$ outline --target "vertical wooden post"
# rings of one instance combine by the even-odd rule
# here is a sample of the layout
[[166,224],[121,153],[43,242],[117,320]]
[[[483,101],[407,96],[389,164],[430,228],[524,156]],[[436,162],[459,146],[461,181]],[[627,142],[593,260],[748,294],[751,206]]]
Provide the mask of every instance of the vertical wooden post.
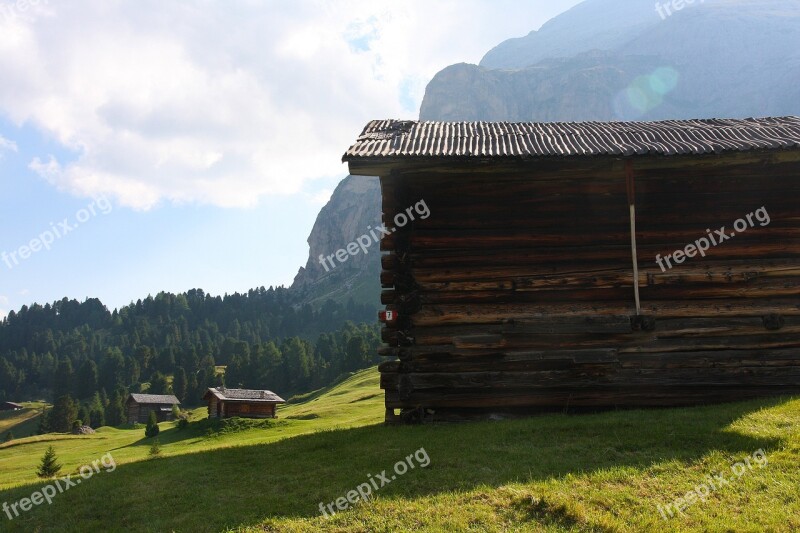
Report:
[[627,160],[625,165],[626,173],[626,185],[629,208],[631,243],[634,283],[634,293],[636,309],[636,314],[641,316],[641,310],[639,290],[639,280],[638,263],[636,239],[636,224],[634,174],[631,160]]

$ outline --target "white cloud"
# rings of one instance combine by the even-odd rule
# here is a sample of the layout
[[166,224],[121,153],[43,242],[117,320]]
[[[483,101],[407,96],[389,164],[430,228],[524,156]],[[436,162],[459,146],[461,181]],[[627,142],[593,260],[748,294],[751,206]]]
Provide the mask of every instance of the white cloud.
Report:
[[[262,1],[252,0],[168,2],[149,0],[110,3],[106,0],[73,0],[43,5],[25,17],[0,20],[0,112],[19,125],[29,122],[78,155],[74,160],[58,160],[43,152],[29,167],[58,187],[78,195],[113,195],[121,204],[146,210],[162,201],[206,203],[230,207],[254,205],[262,195],[299,193],[307,180],[345,174],[339,158],[370,118],[414,117],[429,78],[446,65],[465,60],[476,61],[497,42],[532,30],[561,8],[525,5],[515,0],[452,0],[426,1],[350,0]],[[561,0],[564,8],[578,0]]]
[[0,159],[2,159],[4,154],[2,152],[7,151],[17,152],[18,148],[15,142],[11,141],[0,135]]

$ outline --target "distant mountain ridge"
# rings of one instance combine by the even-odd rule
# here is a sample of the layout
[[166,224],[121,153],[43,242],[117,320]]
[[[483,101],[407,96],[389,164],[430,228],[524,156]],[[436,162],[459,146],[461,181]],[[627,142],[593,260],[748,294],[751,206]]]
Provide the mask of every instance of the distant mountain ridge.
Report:
[[692,3],[662,19],[653,3],[628,0],[587,0],[522,38],[508,40],[488,52],[479,65],[460,65],[444,69],[429,83],[419,117],[425,120],[498,120],[527,121],[640,120],[704,118],[743,118],[755,116],[780,116],[800,114],[800,2],[785,0],[709,0]]
[[652,28],[662,21],[657,14],[652,3],[633,0],[587,0],[545,23],[538,31],[532,31],[526,37],[508,39],[489,51],[480,62],[480,66],[489,69],[517,69],[527,67],[545,59],[571,57],[592,50],[612,50],[628,41],[631,34],[638,34]]

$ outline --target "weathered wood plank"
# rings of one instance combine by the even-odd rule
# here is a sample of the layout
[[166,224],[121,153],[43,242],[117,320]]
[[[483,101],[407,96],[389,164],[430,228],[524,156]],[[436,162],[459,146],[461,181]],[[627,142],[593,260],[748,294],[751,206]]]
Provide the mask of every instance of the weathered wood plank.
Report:
[[[462,324],[499,324],[509,320],[593,316],[631,315],[636,313],[633,304],[576,302],[545,305],[526,304],[482,305],[479,313],[474,307],[454,304],[423,306],[421,310],[410,318],[414,327]],[[649,302],[643,302],[642,313],[659,318],[724,317],[759,317],[771,314],[779,314],[787,316],[800,316],[800,302],[796,297],[787,299],[763,299],[751,302],[736,300],[696,300]]]
[[451,373],[493,371],[526,371],[579,369],[584,365],[606,365],[610,372],[622,368],[636,369],[640,368],[655,369],[706,368],[771,367],[800,367],[797,357],[797,351],[793,349],[771,349],[707,351],[648,354],[622,353],[610,350],[595,350],[509,353],[505,355],[470,357],[445,357],[430,359],[414,359],[408,362],[388,361],[381,364],[379,368],[381,373],[416,373]]
[[451,408],[456,409],[469,409],[473,415],[481,409],[504,408],[521,408],[533,413],[535,408],[615,407],[642,407],[687,406],[706,403],[740,401],[767,396],[799,394],[800,390],[797,385],[778,386],[773,384],[766,386],[752,386],[743,383],[710,387],[705,385],[694,386],[685,384],[679,387],[650,385],[642,386],[633,383],[623,386],[608,385],[589,388],[560,386],[533,390],[529,389],[516,390],[512,389],[483,389],[473,390],[465,389],[413,391],[403,400],[397,391],[386,390],[386,407],[391,408],[414,408],[422,405],[429,406],[435,410]]
[[633,383],[640,385],[683,385],[688,382],[695,386],[720,386],[741,384],[743,380],[750,386],[792,386],[800,388],[800,366],[783,367],[765,366],[736,366],[728,368],[711,367],[697,368],[611,368],[601,365],[583,365],[566,370],[460,372],[441,372],[398,374],[382,373],[381,378],[381,388],[397,389],[400,376],[408,381],[413,391],[429,389],[535,389],[543,387],[593,387],[602,384],[622,386]]

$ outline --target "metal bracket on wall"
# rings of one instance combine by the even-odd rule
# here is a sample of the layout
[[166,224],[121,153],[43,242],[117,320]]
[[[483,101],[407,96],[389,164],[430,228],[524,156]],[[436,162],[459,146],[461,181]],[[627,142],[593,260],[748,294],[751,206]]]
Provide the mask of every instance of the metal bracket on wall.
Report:
[[634,331],[654,331],[656,328],[656,318],[652,316],[643,315],[639,314],[630,317],[631,323],[631,329]]
[[783,316],[779,314],[770,314],[762,317],[762,321],[765,329],[772,331],[776,331],[781,329],[785,326],[785,321]]

